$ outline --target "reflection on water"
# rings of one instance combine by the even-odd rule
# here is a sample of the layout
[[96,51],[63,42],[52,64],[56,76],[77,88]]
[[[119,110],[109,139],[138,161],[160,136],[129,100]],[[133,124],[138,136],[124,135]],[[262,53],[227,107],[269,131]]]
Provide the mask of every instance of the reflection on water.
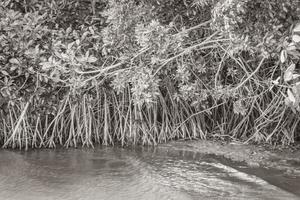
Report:
[[192,199],[299,199],[298,197],[255,176],[247,174],[221,163],[218,159],[210,156],[181,151],[168,151],[168,149],[144,149],[140,148],[134,149],[111,148],[107,147],[94,149],[75,149],[37,150],[25,152],[0,151],[0,199],[15,200],[49,200],[57,199],[70,200],[85,199],[90,200],[99,199],[118,200],[128,199],[137,200],[176,199],[181,200]]

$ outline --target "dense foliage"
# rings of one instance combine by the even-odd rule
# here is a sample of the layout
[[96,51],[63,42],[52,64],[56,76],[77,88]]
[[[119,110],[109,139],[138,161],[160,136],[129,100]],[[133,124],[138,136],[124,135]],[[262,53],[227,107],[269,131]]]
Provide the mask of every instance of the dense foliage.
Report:
[[56,145],[75,146],[79,144],[91,146],[95,143],[110,144],[154,144],[172,139],[185,138],[200,138],[239,139],[244,141],[269,142],[276,144],[292,144],[299,135],[300,88],[298,71],[300,52],[300,4],[298,0],[288,0],[283,2],[279,0],[159,0],[155,1],[115,0],[66,0],[41,1],[35,0],[17,1],[5,0],[0,2],[0,117],[1,141],[5,147],[55,147]]

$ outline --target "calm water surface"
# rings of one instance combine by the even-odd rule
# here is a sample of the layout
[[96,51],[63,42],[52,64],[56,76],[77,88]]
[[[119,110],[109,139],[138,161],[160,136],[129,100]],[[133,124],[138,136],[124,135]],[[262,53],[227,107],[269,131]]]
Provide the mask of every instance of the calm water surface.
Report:
[[[290,183],[270,183],[271,177],[279,175],[267,170],[265,176],[269,178],[259,177],[250,173],[246,173],[244,169],[239,171],[239,166],[230,165],[215,157],[186,151],[168,151],[168,148],[146,148],[126,149],[114,147],[100,148],[92,149],[72,149],[38,150],[24,152],[0,150],[0,200],[54,200],[58,199],[65,200],[142,200],[156,200],[225,199],[289,199],[300,199],[300,196],[283,186]],[[296,177],[290,184],[300,183]],[[285,180],[279,178],[275,180]]]

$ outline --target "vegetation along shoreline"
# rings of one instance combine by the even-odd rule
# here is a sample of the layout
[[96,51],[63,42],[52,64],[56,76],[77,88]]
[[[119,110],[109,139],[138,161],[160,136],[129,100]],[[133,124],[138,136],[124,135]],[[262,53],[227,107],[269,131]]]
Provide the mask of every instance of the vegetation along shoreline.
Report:
[[66,147],[92,147],[98,144],[109,145],[154,145],[172,140],[189,139],[240,141],[248,143],[290,146],[300,140],[299,110],[300,88],[299,80],[300,36],[300,4],[299,0],[195,0],[158,0],[154,1],[142,0],[54,0],[50,2],[45,0],[18,1],[2,0],[0,6],[0,143],[3,148],[16,148],[20,149]]

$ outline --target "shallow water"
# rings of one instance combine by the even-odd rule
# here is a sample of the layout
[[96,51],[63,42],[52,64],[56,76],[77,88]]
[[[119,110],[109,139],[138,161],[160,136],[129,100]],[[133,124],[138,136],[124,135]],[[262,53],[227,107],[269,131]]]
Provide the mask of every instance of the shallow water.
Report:
[[152,200],[176,199],[180,200],[191,199],[278,199],[300,199],[295,192],[284,187],[289,182],[278,184],[278,180],[292,180],[289,184],[294,185],[300,182],[297,178],[293,179],[275,179],[276,183],[272,183],[272,176],[279,176],[278,172],[259,169],[261,176],[253,175],[253,169],[248,169],[238,164],[228,162],[214,156],[185,151],[170,151],[166,148],[144,148],[126,149],[115,147],[101,147],[93,149],[77,149],[35,150],[24,152],[0,150],[0,199],[11,200],[52,200],[56,199],[69,200],[85,199],[90,200],[121,200],[125,199],[134,200]]

